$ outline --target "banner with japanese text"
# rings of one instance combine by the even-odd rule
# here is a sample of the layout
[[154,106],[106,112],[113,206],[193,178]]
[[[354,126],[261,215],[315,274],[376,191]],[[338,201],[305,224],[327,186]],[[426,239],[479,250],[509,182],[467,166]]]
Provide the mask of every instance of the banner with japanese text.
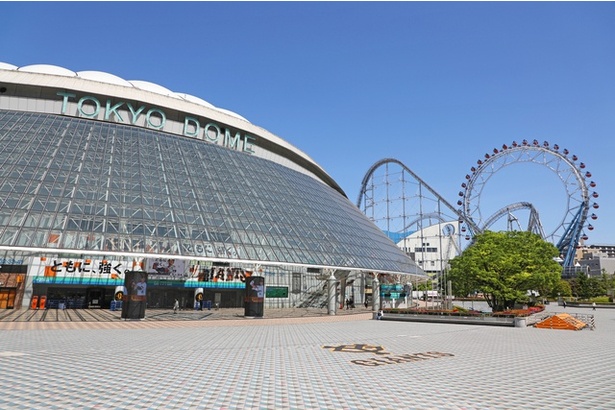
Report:
[[86,259],[71,259],[59,258],[48,260],[42,268],[44,271],[42,276],[51,277],[90,277],[110,279],[123,279],[125,271],[129,269],[131,265],[123,261],[100,259],[102,260]]

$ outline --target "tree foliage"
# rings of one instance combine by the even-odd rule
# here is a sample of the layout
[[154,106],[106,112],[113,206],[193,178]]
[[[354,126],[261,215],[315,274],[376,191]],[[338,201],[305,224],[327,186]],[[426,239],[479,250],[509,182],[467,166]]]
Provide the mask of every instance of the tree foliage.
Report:
[[550,295],[554,298],[557,297],[568,297],[572,296],[572,290],[570,284],[567,280],[564,279],[560,279],[558,283],[556,285],[552,290]]
[[524,231],[515,231],[497,232],[487,231],[476,236],[474,242],[459,256],[452,260],[448,277],[452,282],[453,294],[463,296],[477,292],[482,293],[492,309],[498,311],[513,308],[516,302],[526,297],[528,291],[537,291],[540,295],[547,296],[559,283],[562,267],[553,259],[560,254],[554,245],[545,241],[538,235]]
[[606,295],[615,288],[615,275],[609,275],[603,272],[600,276],[587,276],[584,272],[579,272],[576,277],[569,280],[569,285],[571,289],[571,295],[581,299],[589,299],[594,297]]

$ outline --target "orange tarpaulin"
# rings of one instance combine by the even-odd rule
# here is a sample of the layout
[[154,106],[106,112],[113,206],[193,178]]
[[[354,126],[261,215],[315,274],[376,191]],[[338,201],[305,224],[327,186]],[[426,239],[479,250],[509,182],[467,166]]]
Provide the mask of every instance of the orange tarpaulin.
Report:
[[572,315],[561,313],[563,314],[557,314],[546,319],[536,324],[535,327],[540,328],[552,329],[571,330],[580,330],[587,326],[587,324],[571,316]]

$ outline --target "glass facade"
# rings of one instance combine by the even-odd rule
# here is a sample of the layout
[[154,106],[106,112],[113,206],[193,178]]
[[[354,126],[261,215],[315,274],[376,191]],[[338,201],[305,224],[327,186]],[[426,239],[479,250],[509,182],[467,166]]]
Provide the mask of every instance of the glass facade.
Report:
[[332,188],[310,176],[268,160],[198,140],[132,126],[42,113],[0,110],[0,245],[5,251],[10,248],[44,248],[55,252],[94,251],[117,255],[143,254],[150,255],[171,255],[204,260],[291,264],[402,273],[421,273],[419,269],[370,221],[348,199]]

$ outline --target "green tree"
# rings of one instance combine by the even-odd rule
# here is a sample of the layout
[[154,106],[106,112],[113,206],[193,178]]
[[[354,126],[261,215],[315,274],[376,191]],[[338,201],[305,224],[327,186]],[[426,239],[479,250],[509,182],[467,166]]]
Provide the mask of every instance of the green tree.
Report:
[[567,280],[562,279],[561,278],[551,292],[551,296],[555,298],[560,296],[563,297],[568,297],[572,296],[572,290],[570,284]]
[[608,274],[606,270],[602,268],[601,280],[605,293],[609,298],[609,302],[613,302],[613,298],[615,291],[615,275],[613,274]]
[[476,236],[474,242],[462,254],[451,261],[451,266],[448,276],[452,283],[454,295],[464,296],[475,291],[482,293],[492,310],[497,311],[513,308],[516,302],[525,298],[529,290],[536,291],[543,296],[549,295],[558,284],[561,277],[561,267],[554,259],[560,253],[554,245],[545,241],[538,235],[524,231],[515,231],[497,232],[487,231]]
[[593,297],[602,296],[606,294],[606,289],[603,285],[603,280],[599,277],[590,277],[589,279],[589,283],[590,297]]
[[614,280],[615,276],[607,274],[603,268],[601,275],[597,279],[599,283],[599,292],[600,292],[598,296],[608,295],[610,290],[612,290],[615,286]]
[[593,296],[596,291],[595,289],[596,285],[595,280],[592,280],[586,273],[582,272],[578,272],[576,277],[571,279],[569,281],[573,294],[576,297],[585,300],[589,299]]

